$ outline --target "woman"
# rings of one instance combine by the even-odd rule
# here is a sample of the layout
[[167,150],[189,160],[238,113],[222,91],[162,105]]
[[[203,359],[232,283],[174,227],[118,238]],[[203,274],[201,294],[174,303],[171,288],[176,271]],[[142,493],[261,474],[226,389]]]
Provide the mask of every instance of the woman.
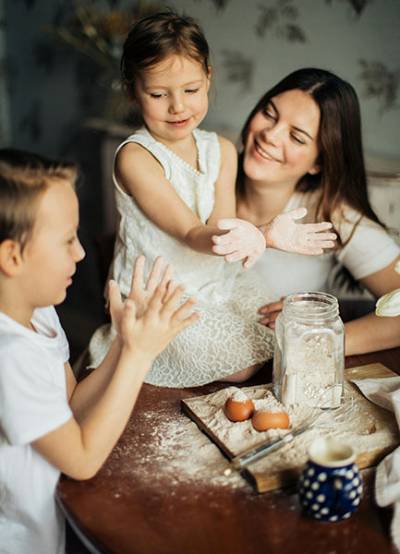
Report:
[[[289,75],[264,95],[248,117],[241,135],[243,145],[238,182],[238,217],[249,221],[261,228],[279,213],[303,206],[308,208],[308,221],[332,221],[338,236],[337,252],[312,257],[267,249],[261,260],[251,269],[258,274],[269,297],[275,297],[277,301],[260,308],[261,323],[274,328],[274,322],[282,307],[281,297],[292,292],[307,290],[328,290],[328,279],[336,262],[340,262],[361,285],[378,297],[400,286],[400,277],[394,270],[400,251],[372,209],[368,201],[365,168],[363,159],[359,103],[353,87],[333,74],[319,69],[301,69]],[[394,347],[400,345],[400,319],[379,318],[372,313],[346,324],[346,356]]]

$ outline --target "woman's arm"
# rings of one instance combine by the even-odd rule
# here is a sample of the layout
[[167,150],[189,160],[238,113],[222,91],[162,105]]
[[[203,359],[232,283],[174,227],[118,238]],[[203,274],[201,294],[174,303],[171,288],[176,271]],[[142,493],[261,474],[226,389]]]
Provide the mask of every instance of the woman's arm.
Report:
[[[165,232],[186,244],[193,249],[204,253],[213,254],[211,236],[223,234],[214,224],[216,213],[222,213],[231,214],[232,206],[234,207],[234,185],[235,175],[231,175],[231,164],[236,168],[236,161],[233,157],[231,148],[226,145],[227,141],[223,141],[221,169],[220,177],[216,185],[214,210],[207,225],[203,224],[195,213],[185,204],[169,181],[165,177],[162,167],[149,152],[139,145],[132,143],[125,145],[118,154],[116,161],[116,176],[123,189],[134,198],[140,208],[149,219]],[[223,212],[223,201],[226,201],[227,211]],[[226,155],[230,158],[230,163],[225,159]],[[232,178],[232,184],[227,182]]]
[[[400,346],[400,317],[377,317],[375,313],[371,313],[358,319],[345,323],[345,330],[346,335],[345,349],[346,355],[352,355],[376,351]],[[400,288],[400,276],[394,269],[400,258],[400,256],[386,267],[360,280],[360,283],[372,293],[377,298],[395,289]]]

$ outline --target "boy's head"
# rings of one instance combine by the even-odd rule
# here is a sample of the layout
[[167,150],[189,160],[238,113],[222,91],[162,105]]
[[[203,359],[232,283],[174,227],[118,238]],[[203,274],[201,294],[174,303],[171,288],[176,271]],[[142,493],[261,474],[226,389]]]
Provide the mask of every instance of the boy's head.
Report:
[[33,307],[61,302],[64,298],[66,289],[75,270],[76,262],[83,258],[84,253],[76,235],[79,217],[77,200],[74,190],[77,173],[76,167],[72,164],[53,161],[34,154],[12,149],[0,149],[0,281],[16,284],[21,293]]
[[20,244],[22,252],[31,235],[40,199],[48,188],[56,181],[67,181],[74,187],[77,175],[76,167],[70,164],[53,161],[32,153],[14,149],[0,149],[0,243],[7,239],[15,240]]

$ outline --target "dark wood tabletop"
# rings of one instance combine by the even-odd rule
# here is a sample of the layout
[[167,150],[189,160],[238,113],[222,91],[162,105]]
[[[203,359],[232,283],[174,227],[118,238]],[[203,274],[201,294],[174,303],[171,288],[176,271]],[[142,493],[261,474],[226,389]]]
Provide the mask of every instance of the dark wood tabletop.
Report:
[[[374,470],[363,470],[365,490],[359,509],[350,519],[337,523],[323,523],[308,518],[301,513],[295,488],[260,494],[238,474],[226,479],[221,473],[215,478],[216,459],[222,468],[226,461],[216,448],[207,464],[208,449],[189,444],[185,433],[192,424],[180,410],[180,399],[212,392],[227,385],[219,383],[188,389],[170,389],[144,385],[131,418],[119,442],[97,476],[91,480],[78,482],[62,476],[58,488],[58,500],[69,522],[85,541],[91,551],[118,554],[227,554],[290,553],[315,554],[342,553],[351,554],[371,552],[382,554],[396,553],[388,534],[392,511],[380,509],[375,504],[373,490]],[[346,358],[346,367],[352,367],[378,361],[400,374],[400,348],[371,354]],[[249,384],[267,383],[270,379],[271,366],[267,365]]]

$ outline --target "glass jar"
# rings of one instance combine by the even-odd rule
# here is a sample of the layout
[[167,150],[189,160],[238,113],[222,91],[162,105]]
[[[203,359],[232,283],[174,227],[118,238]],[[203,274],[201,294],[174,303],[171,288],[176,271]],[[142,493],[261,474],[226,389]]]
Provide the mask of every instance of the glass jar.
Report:
[[282,311],[275,322],[276,341],[273,372],[273,387],[275,396],[285,405],[299,404],[323,408],[337,408],[341,403],[343,392],[344,368],[344,327],[340,317],[337,298],[329,294],[318,292],[291,294],[285,298]]

